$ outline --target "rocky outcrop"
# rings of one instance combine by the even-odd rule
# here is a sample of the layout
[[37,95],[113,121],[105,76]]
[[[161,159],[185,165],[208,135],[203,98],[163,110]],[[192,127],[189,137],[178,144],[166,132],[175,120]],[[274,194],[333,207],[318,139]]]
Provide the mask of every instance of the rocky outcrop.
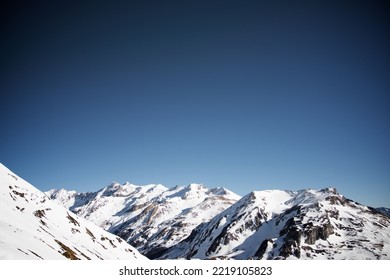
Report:
[[280,250],[280,256],[284,258],[286,258],[290,256],[290,255],[294,255],[295,257],[300,258],[300,248],[302,233],[302,229],[296,222],[294,217],[290,219],[289,219],[285,226],[280,232],[280,236],[284,236],[282,248],[281,246]]
[[259,259],[262,259],[270,243],[271,244],[274,242],[270,239],[265,239],[267,240],[263,240],[263,241],[256,252],[255,252],[254,256]]
[[315,244],[316,241],[320,239],[325,240],[332,234],[334,233],[334,230],[329,220],[328,222],[321,225],[314,226],[313,223],[309,223],[305,225],[305,231],[304,229],[305,235],[306,237],[305,242],[310,245]]

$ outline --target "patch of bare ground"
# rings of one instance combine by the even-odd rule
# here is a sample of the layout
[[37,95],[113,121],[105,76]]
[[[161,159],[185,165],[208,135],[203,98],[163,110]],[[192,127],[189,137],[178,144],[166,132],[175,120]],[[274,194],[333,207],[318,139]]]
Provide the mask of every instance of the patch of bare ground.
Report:
[[58,240],[55,239],[55,241],[63,250],[63,252],[58,251],[63,254],[62,255],[71,260],[80,260],[77,256],[75,252],[70,248]]
[[86,227],[86,232],[90,237],[91,235],[91,237],[94,242],[96,238],[91,231],[87,228]]
[[34,216],[36,216],[38,218],[42,218],[46,216],[45,210],[35,210],[37,211],[33,212]]
[[86,259],[89,260],[90,260],[92,259],[87,256],[82,252],[76,248],[75,249],[76,251]]
[[69,213],[67,213],[67,217],[70,223],[72,223],[76,226],[80,226],[79,222],[75,219],[72,217],[71,217]]

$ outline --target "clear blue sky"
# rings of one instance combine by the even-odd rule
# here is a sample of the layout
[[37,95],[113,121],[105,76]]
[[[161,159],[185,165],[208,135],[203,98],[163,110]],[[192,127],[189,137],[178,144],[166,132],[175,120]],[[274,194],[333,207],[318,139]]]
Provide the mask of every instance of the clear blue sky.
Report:
[[61,187],[85,191],[95,190],[115,181],[139,184],[161,183],[169,187],[197,182],[213,187],[224,186],[242,195],[254,190],[279,188],[292,190],[333,186],[346,196],[365,204],[390,207],[389,42],[389,11],[385,1],[288,1],[284,2],[264,1],[121,1],[89,1],[84,3],[63,1],[34,2],[19,5],[16,0],[1,7],[0,115],[1,119],[0,161],[42,190]]

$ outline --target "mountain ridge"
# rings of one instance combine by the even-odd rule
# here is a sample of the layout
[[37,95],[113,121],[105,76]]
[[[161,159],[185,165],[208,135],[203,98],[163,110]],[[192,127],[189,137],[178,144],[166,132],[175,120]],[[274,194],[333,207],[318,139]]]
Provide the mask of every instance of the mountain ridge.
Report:
[[328,188],[319,191],[311,190],[303,190],[296,192],[264,191],[252,192],[205,224],[200,225],[194,229],[191,236],[169,249],[161,258],[170,258],[231,259],[390,259],[390,235],[388,231],[390,223],[389,218],[379,213],[372,208],[361,205],[338,194],[336,189]]
[[[390,224],[389,217],[377,209],[359,204],[339,194],[335,188],[327,188],[320,190],[306,189],[297,191],[273,190],[253,191],[241,198],[224,188],[208,189],[202,184],[193,184],[186,186],[179,186],[169,189],[161,185],[153,185],[139,186],[115,183],[94,193],[94,199],[83,203],[75,203],[76,207],[70,208],[75,212],[93,220],[99,212],[99,207],[105,207],[113,197],[127,197],[127,201],[121,205],[121,209],[111,216],[117,219],[113,222],[103,223],[107,230],[123,238],[147,256],[154,259],[194,258],[207,259],[219,258],[244,259],[345,259],[390,259],[390,235],[386,232]],[[55,195],[55,191],[51,191],[47,194],[54,199],[64,199]],[[128,215],[124,220],[117,217],[123,214]],[[105,193],[110,196],[101,200]],[[92,195],[79,194],[80,197]],[[219,207],[217,212],[214,203]],[[208,212],[204,209],[214,209]]]
[[319,190],[305,189],[297,191],[279,190],[253,191],[242,197],[224,188],[208,188],[202,184],[193,184],[170,188],[157,184],[139,186],[128,183],[123,184],[113,183],[95,192],[81,193],[59,189],[43,193],[5,167],[0,164],[0,259],[145,259],[137,250],[152,259],[377,259],[390,259],[390,219],[387,208],[374,208],[360,204],[343,196],[334,187]]
[[202,222],[206,222],[212,217],[236,202],[241,197],[224,188],[216,188],[210,189],[201,184],[192,184],[185,186],[177,186],[170,188],[157,184],[138,186],[128,183],[123,184],[113,183],[93,193],[78,193],[73,191],[57,190],[51,190],[46,193],[49,197],[60,202],[76,214],[92,221],[101,227],[119,236],[137,248],[146,256],[155,257],[169,247],[179,242],[190,234],[192,229]]

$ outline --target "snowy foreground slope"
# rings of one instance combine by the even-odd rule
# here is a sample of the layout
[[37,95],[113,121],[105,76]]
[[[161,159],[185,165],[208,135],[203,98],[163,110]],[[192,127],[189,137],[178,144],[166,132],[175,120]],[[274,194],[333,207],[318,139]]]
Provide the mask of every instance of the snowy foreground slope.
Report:
[[213,217],[232,205],[241,197],[223,188],[209,189],[199,184],[192,184],[188,186],[179,186],[169,189],[161,185],[154,185],[138,186],[127,183],[122,185],[114,183],[94,193],[78,193],[61,189],[47,192],[48,196],[64,205],[76,214],[89,220],[112,233],[121,237],[137,248],[143,254],[151,258],[155,258],[161,255],[168,248],[178,243],[190,235],[192,230],[198,225],[209,220]]
[[146,259],[139,252],[120,238],[107,232],[90,222],[78,217],[58,203],[51,200],[44,194],[9,170],[0,163],[0,259]]
[[171,248],[160,258],[239,259],[390,259],[390,219],[376,210],[349,200],[337,193],[335,189],[329,188],[318,191],[312,190],[304,190],[296,192],[282,191],[277,190],[252,192],[244,197],[234,205],[217,215],[207,223],[202,224],[195,228],[189,237]]

